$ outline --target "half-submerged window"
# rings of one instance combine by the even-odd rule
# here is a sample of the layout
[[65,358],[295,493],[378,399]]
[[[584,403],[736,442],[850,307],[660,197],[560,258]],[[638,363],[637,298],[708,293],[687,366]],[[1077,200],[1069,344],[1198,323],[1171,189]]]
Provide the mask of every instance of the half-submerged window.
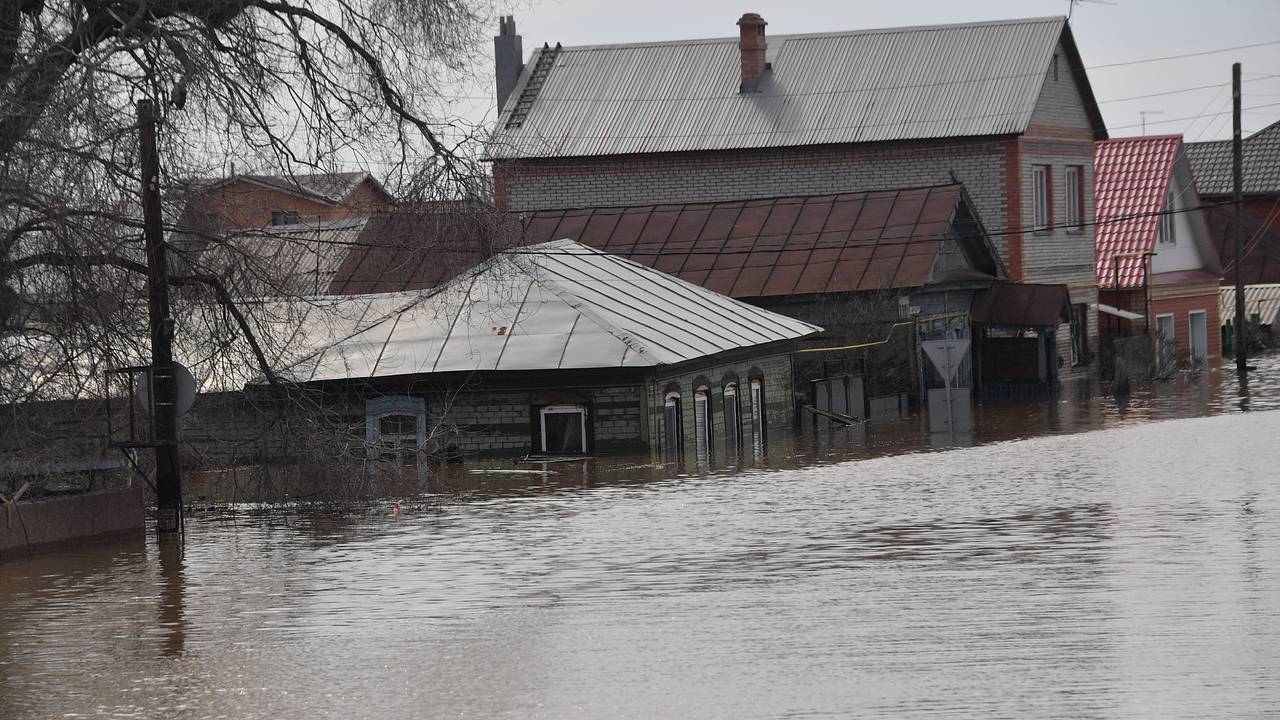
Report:
[[551,405],[540,408],[540,439],[542,452],[549,454],[582,454],[587,452],[588,442],[587,437],[588,417],[587,408],[582,405]]
[[683,443],[682,410],[681,398],[679,392],[671,392],[664,397],[663,447],[664,457],[667,462],[679,462],[683,460]]
[[740,456],[742,442],[741,435],[741,410],[736,383],[729,383],[724,386],[723,391],[726,459],[734,459]]
[[698,462],[703,463],[707,462],[711,457],[712,425],[710,394],[709,390],[705,385],[695,389],[694,398],[695,447]]
[[767,439],[767,428],[766,411],[763,379],[757,378],[750,381],[752,424],[752,440],[754,453],[758,457],[763,455]]
[[417,466],[420,476],[425,472],[426,464],[421,462],[426,444],[426,418],[425,403],[422,398],[403,396],[391,396],[366,399],[365,437],[368,450],[367,458],[380,464],[407,466]]

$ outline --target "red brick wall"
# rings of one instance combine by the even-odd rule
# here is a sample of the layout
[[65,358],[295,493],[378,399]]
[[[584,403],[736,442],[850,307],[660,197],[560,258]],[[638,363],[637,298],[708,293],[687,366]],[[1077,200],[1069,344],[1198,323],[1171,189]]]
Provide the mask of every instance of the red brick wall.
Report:
[[312,223],[336,221],[383,212],[390,209],[393,204],[366,179],[340,206],[312,200],[294,194],[271,189],[250,182],[234,182],[203,193],[198,200],[187,205],[179,224],[209,232],[232,228],[249,228],[270,226],[273,211],[292,211],[298,213],[302,221]]
[[1195,295],[1187,295],[1176,297],[1155,297],[1153,304],[1152,321],[1154,326],[1156,315],[1173,314],[1175,333],[1175,345],[1178,361],[1185,361],[1189,356],[1189,312],[1203,309],[1206,313],[1206,329],[1208,356],[1212,360],[1221,356],[1220,307],[1219,294],[1215,286],[1211,292]]

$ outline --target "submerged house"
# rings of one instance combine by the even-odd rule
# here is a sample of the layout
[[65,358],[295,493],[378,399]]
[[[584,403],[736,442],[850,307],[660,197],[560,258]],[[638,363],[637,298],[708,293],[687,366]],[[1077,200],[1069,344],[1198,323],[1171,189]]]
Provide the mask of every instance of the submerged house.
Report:
[[[1098,330],[1090,307],[1097,302],[1093,229],[1093,142],[1108,137],[1068,23],[1063,17],[768,36],[764,18],[750,12],[737,20],[734,36],[718,38],[572,47],[543,46],[519,66],[521,40],[509,19],[496,39],[500,116],[489,148],[499,209],[524,215],[559,212],[569,219],[584,209],[654,208],[650,215],[659,222],[691,205],[763,201],[752,213],[791,212],[792,204],[781,199],[963,184],[1009,281],[1066,285],[1073,308],[1066,316],[1081,327],[1053,332],[1054,352],[1044,360],[1067,376],[1088,374],[1090,353],[1072,353],[1072,336],[1093,344]],[[813,274],[827,273],[833,287],[858,288],[867,274],[843,274],[840,258],[818,258]],[[736,272],[725,253],[704,277],[736,275],[747,289],[765,283],[758,268]],[[925,275],[926,259],[908,261],[906,275]],[[795,266],[778,275],[770,292],[803,271]],[[637,242],[644,246],[651,230],[643,229]],[[890,262],[872,258],[871,269]],[[822,255],[845,249],[825,246]]]
[[1218,285],[1222,274],[1181,135],[1114,138],[1098,143],[1095,161],[1097,214],[1097,271],[1104,333],[1108,339],[1148,333],[1158,338],[1157,348],[1164,363],[1198,365],[1221,355]]
[[323,393],[347,416],[364,416],[365,441],[416,462],[429,453],[568,455],[619,452],[661,452],[665,458],[738,457],[744,448],[762,447],[770,427],[791,426],[795,411],[792,395],[792,353],[798,341],[822,328],[742,303],[642,265],[566,240],[557,240],[502,253],[434,290],[311,298],[277,306],[273,315],[296,330],[301,345],[274,360],[281,376]]

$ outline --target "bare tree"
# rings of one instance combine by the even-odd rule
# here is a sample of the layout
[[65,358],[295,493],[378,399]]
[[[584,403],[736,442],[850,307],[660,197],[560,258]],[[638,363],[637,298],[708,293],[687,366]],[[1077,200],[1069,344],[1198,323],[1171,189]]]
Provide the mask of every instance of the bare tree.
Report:
[[[443,91],[470,72],[489,13],[486,4],[451,0],[0,0],[0,367],[3,404],[73,394],[99,382],[103,368],[134,363],[146,356],[145,312],[139,311],[144,281],[135,103],[142,99],[160,100],[163,182],[172,195],[193,177],[222,175],[229,161],[290,174],[295,168],[330,169],[343,160],[377,164],[393,192],[419,199],[484,201],[489,185],[475,166],[474,129],[444,114]],[[189,258],[176,263],[174,284],[188,289],[175,299],[175,314],[207,353],[235,350],[271,378],[266,340],[253,337],[252,307],[238,302],[247,293],[216,267]],[[179,224],[180,205],[167,210],[170,231],[193,232]]]

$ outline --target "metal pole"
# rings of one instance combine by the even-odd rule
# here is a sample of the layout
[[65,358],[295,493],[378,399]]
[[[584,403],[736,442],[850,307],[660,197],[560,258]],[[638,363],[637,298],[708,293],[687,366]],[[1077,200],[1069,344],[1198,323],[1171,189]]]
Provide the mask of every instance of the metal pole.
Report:
[[1232,65],[1233,99],[1233,188],[1235,255],[1234,261],[1235,275],[1235,296],[1236,318],[1235,328],[1236,360],[1237,371],[1242,374],[1247,372],[1247,352],[1245,334],[1244,255],[1243,248],[1244,237],[1243,216],[1242,167],[1241,96],[1241,64],[1237,62]]
[[168,292],[167,263],[159,186],[159,162],[157,149],[155,108],[150,100],[141,100],[137,104],[140,140],[142,199],[145,243],[148,267],[148,302],[152,357],[152,411],[154,438],[156,444],[157,533],[161,542],[180,538],[183,526],[180,470],[177,443],[176,387],[172,353],[173,321],[170,315]]

